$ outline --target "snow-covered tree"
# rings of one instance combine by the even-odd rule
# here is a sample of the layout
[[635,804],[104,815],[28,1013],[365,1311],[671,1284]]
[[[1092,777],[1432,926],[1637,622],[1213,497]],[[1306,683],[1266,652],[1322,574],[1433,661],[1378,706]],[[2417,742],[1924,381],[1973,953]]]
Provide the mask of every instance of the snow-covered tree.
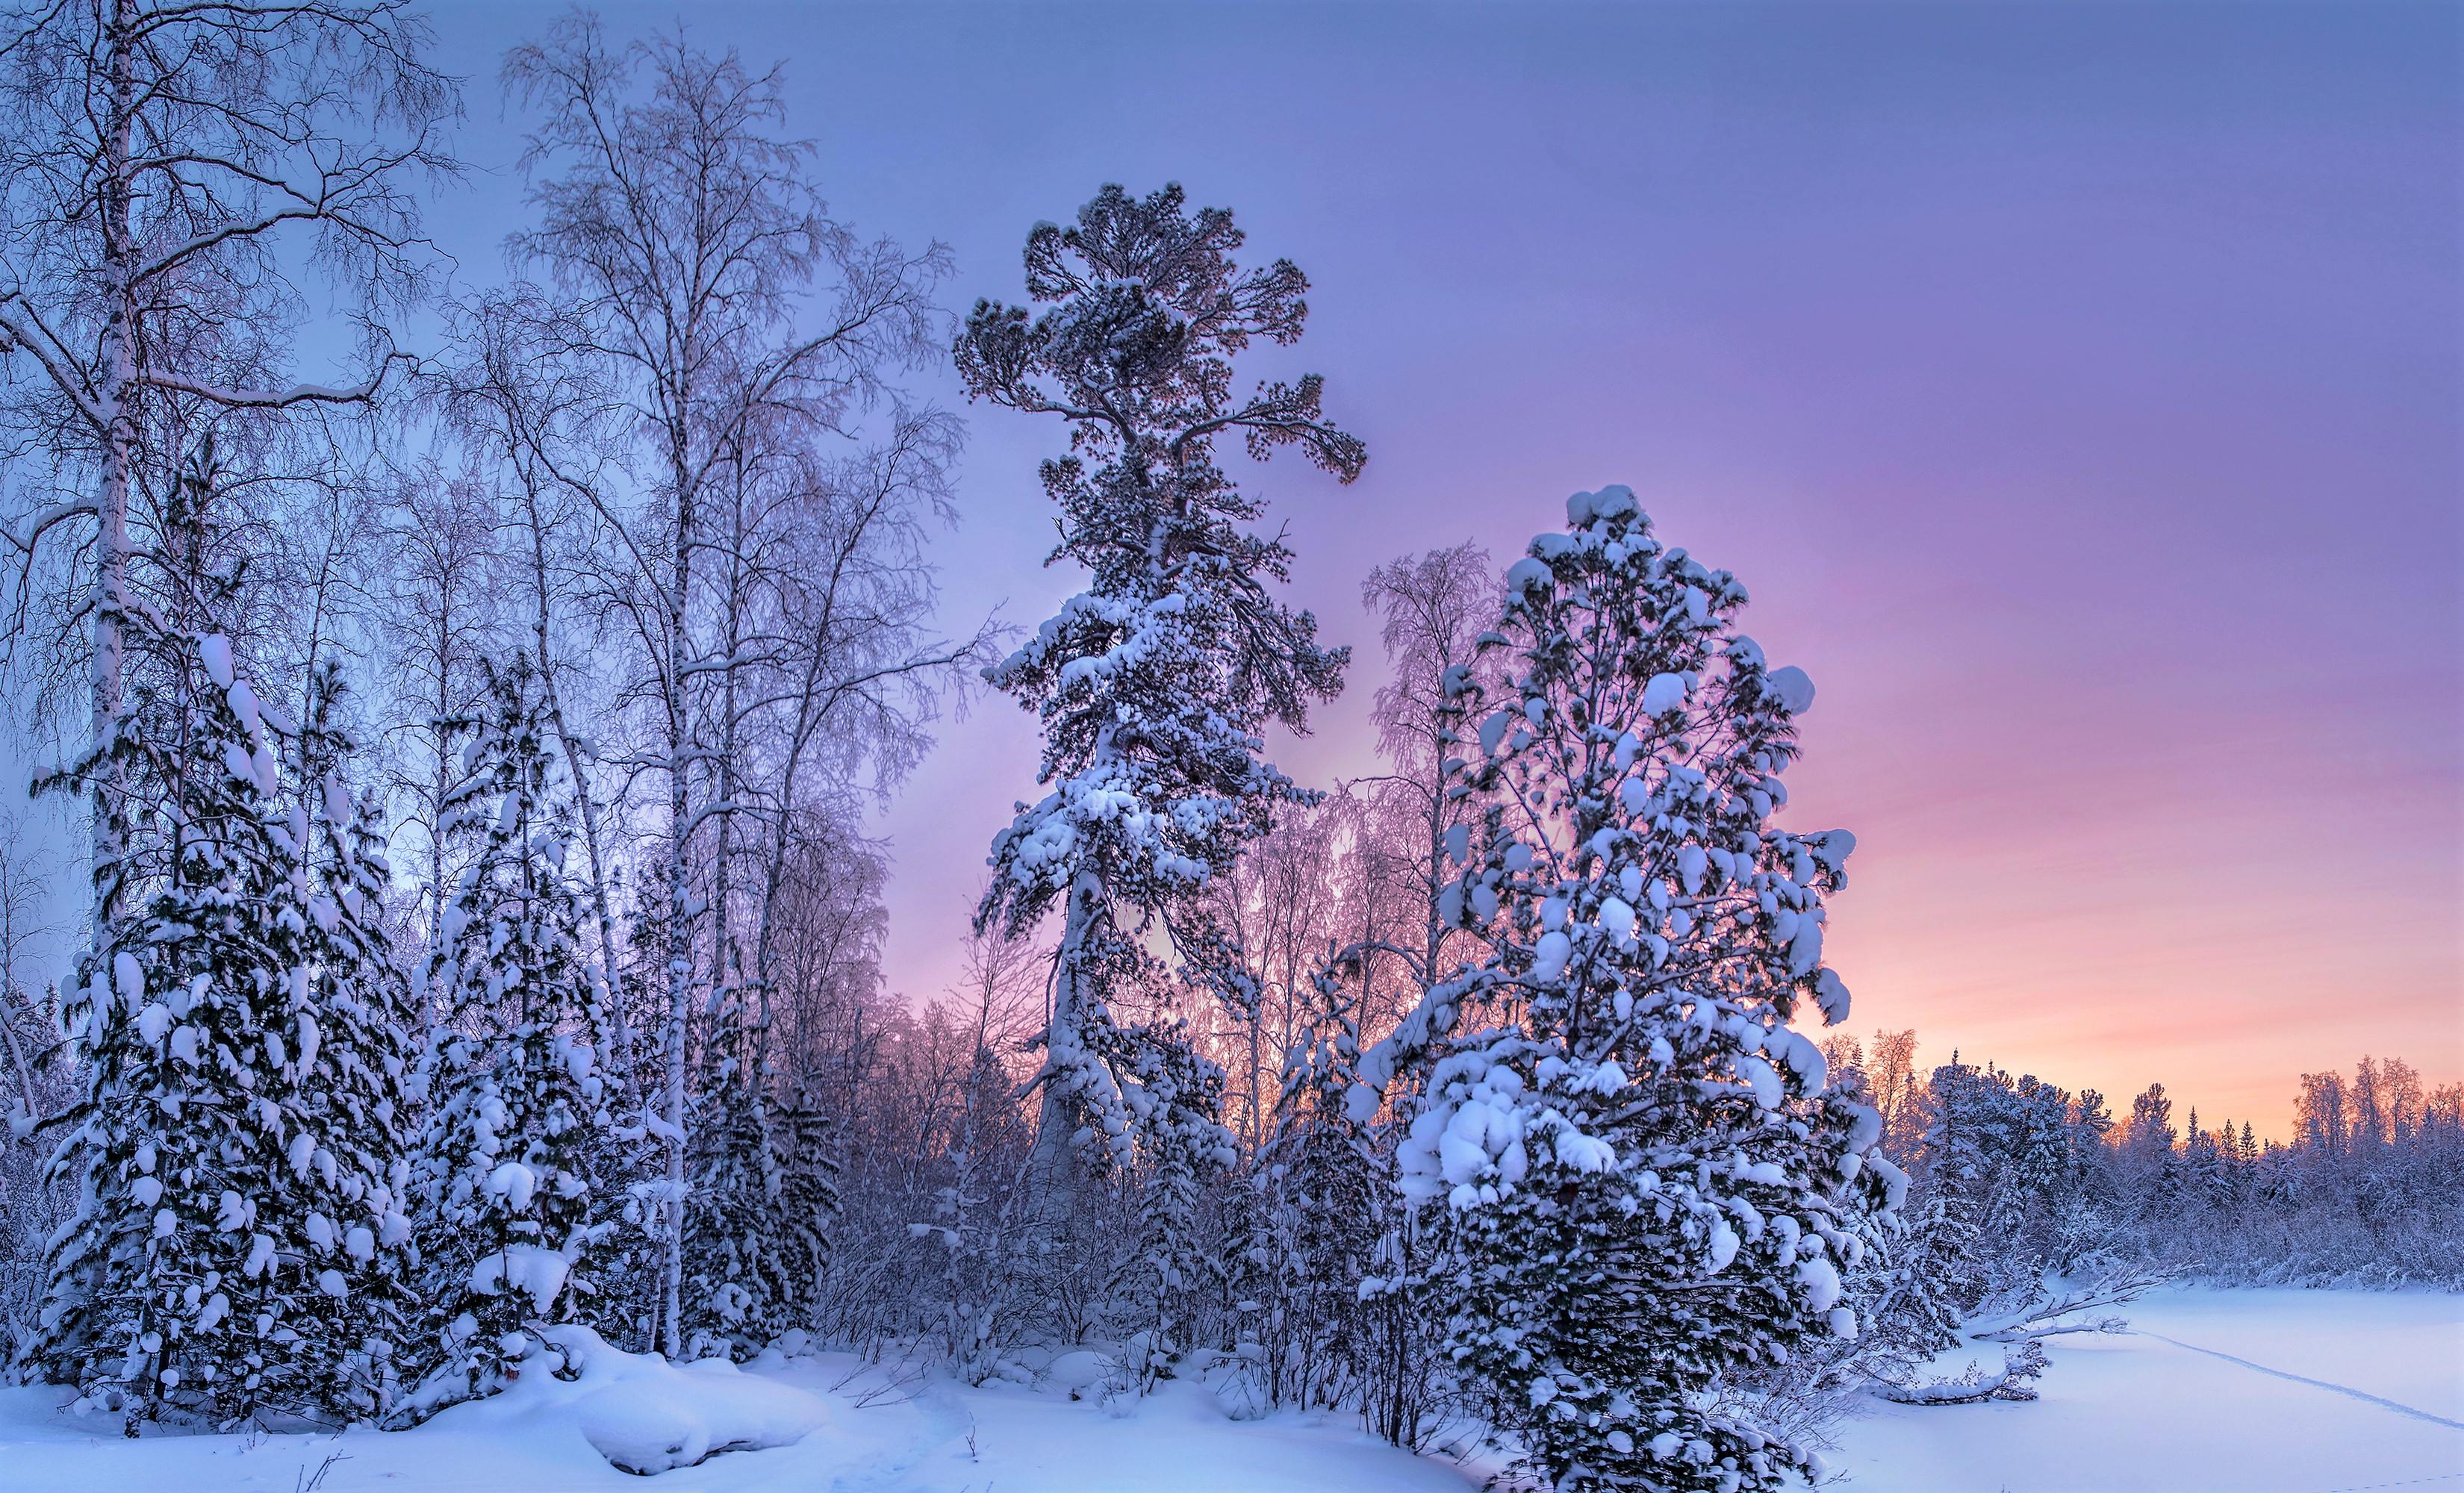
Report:
[[1347,1102],[1362,1056],[1354,1012],[1363,1000],[1356,963],[1349,982],[1325,970],[1314,982],[1322,1012],[1315,1032],[1296,1043],[1287,1055],[1274,1131],[1248,1167],[1231,1254],[1240,1337],[1256,1345],[1253,1358],[1265,1395],[1270,1402],[1354,1409],[1374,1432],[1402,1446],[1419,1447],[1432,1428],[1428,1413],[1445,1376],[1438,1348],[1441,1321],[1433,1310],[1419,1233],[1395,1186],[1397,1127],[1389,1116],[1356,1119]]
[[485,838],[445,913],[426,972],[426,997],[435,1017],[420,1069],[430,1106],[413,1184],[425,1310],[416,1355],[421,1383],[409,1411],[423,1415],[458,1399],[492,1393],[525,1350],[518,1332],[530,1323],[576,1320],[594,1290],[593,1249],[609,1230],[591,1165],[611,1123],[594,1059],[605,1027],[605,979],[584,956],[580,906],[566,870],[567,826],[558,800],[556,735],[526,656],[490,667],[483,709],[460,722],[472,735],[440,827],[480,825]]
[[[1186,213],[1177,185],[1138,200],[1109,185],[1067,226],[1038,224],[1026,243],[1027,292],[1045,310],[979,302],[956,347],[970,395],[1068,423],[1073,454],[1043,464],[1043,484],[1061,512],[1061,540],[1049,559],[1085,565],[1092,582],[986,677],[1040,715],[1045,742],[1040,779],[1050,790],[998,836],[978,924],[1021,934],[1060,904],[1063,925],[1040,1073],[1039,1187],[1065,1213],[1087,1175],[1143,1156],[1157,1180],[1147,1226],[1155,1283],[1169,1294],[1190,1253],[1180,1198],[1195,1177],[1230,1160],[1231,1138],[1216,1118],[1222,1077],[1168,1020],[1124,1023],[1114,1007],[1184,982],[1248,1009],[1256,985],[1201,895],[1209,881],[1272,826],[1277,808],[1311,798],[1261,757],[1268,722],[1304,730],[1309,703],[1337,692],[1348,651],[1317,644],[1314,617],[1275,601],[1267,587],[1287,575],[1289,549],[1246,528],[1263,511],[1213,461],[1215,438],[1238,430],[1255,456],[1290,443],[1345,482],[1361,471],[1364,447],[1321,418],[1318,376],[1234,395],[1231,359],[1257,339],[1288,345],[1302,335],[1307,279],[1288,260],[1244,273],[1232,258],[1243,238],[1225,209]],[[1179,964],[1173,970],[1155,952],[1157,933]]]
[[1981,1295],[1975,1262],[1978,1243],[1976,1226],[1937,1192],[1878,1232],[1873,1263],[1852,1283],[1851,1305],[1859,1311],[1860,1337],[1867,1341],[1858,1365],[1864,1375],[1904,1385],[1925,1362],[1958,1345],[1960,1328]]
[[748,988],[733,983],[714,991],[715,1029],[705,1043],[691,1152],[693,1160],[684,1253],[683,1322],[686,1358],[698,1358],[718,1350],[739,1359],[750,1356],[788,1330],[804,1326],[811,1279],[800,1282],[789,1276],[783,1177],[769,1104],[760,1036],[748,1019]]
[[[753,779],[752,700],[846,746],[868,729],[830,706],[884,700],[890,681],[938,667],[919,658],[921,614],[868,583],[830,593],[872,632],[862,658],[833,651],[798,689],[775,674],[803,674],[814,640],[749,632],[753,608],[786,588],[780,540],[810,509],[776,500],[828,492],[828,476],[792,469],[845,440],[870,446],[868,409],[895,410],[935,472],[945,423],[901,399],[893,375],[935,352],[942,323],[930,301],[947,253],[938,245],[914,252],[864,237],[826,212],[812,175],[813,146],[784,136],[781,77],[676,36],[618,48],[585,12],[554,20],[539,39],[512,49],[504,64],[509,92],[538,112],[525,165],[537,170],[538,225],[510,242],[523,267],[555,289],[522,340],[598,386],[583,397],[608,444],[643,479],[630,490],[600,473],[567,484],[563,437],[516,434],[517,462],[553,461],[561,483],[583,498],[605,529],[586,558],[596,591],[622,619],[621,696],[642,713],[642,769],[660,789],[657,1093],[665,1178],[644,1194],[661,1247],[657,1342],[671,1355],[681,1353],[696,1021],[715,983],[733,979],[728,870],[740,817],[762,784]],[[502,382],[485,398],[525,423],[542,411]],[[837,557],[854,566],[880,557],[879,537]],[[908,489],[893,483],[890,507],[904,512]]]
[[[395,358],[385,320],[422,289],[435,262],[419,226],[417,179],[453,170],[439,133],[459,109],[452,80],[427,64],[429,27],[396,4],[192,5],[164,0],[10,7],[0,16],[0,355],[11,371],[0,407],[13,458],[47,463],[49,480],[16,481],[13,491],[42,498],[12,515],[11,540],[44,593],[36,609],[15,609],[6,624],[21,641],[43,645],[52,687],[85,676],[94,742],[108,741],[146,662],[121,621],[161,580],[147,560],[145,497],[174,485],[170,464],[209,429],[276,439],[286,427],[369,406]],[[297,272],[312,266],[330,278],[363,376],[345,388],[298,380],[290,361],[307,296]],[[116,809],[118,759],[102,756],[82,791],[93,801],[96,860],[110,864],[130,850],[111,837],[147,811],[143,801]],[[94,947],[111,942],[121,907],[94,908]]]
[[[97,808],[140,802],[106,842],[130,850],[95,867],[100,903],[128,909],[81,962],[66,1017],[89,1076],[54,1166],[81,1179],[83,1207],[53,1250],[50,1293],[28,1361],[138,1423],[181,1415],[226,1424],[272,1409],[341,1423],[384,1410],[403,1307],[402,1003],[375,925],[385,870],[341,781],[339,736],[324,721],[338,689],[325,675],[304,733],[259,701],[224,637],[177,633],[149,610],[130,607],[116,626],[148,667],[131,708],[62,781],[85,784],[109,765],[125,793]],[[308,767],[303,801],[283,808],[283,757]]]
[[[1444,982],[1364,1063],[1353,1112],[1371,1114],[1398,1067],[1417,1079],[1401,1164],[1406,1194],[1437,1210],[1449,1238],[1450,1351],[1490,1388],[1494,1414],[1519,1434],[1533,1466],[1556,1488],[1770,1489],[1804,1466],[1804,1454],[1705,1398],[1721,1375],[1778,1360],[1811,1333],[1854,1334],[1840,1282],[1861,1254],[1858,1216],[1897,1203],[1901,1182],[1866,1157],[1881,1130],[1876,1112],[1827,1087],[1819,1048],[1788,1023],[1809,1002],[1833,1023],[1847,1015],[1847,990],[1821,962],[1825,897],[1838,887],[1853,839],[1844,832],[1793,833],[1771,823],[1813,688],[1800,670],[1772,668],[1733,622],[1747,596],[1737,581],[1662,544],[1624,487],[1570,498],[1568,533],[1541,535],[1508,573],[1505,614],[1488,646],[1512,650],[1512,694],[1488,713],[1467,670],[1451,680],[1475,789],[1497,796],[1482,824],[1450,830],[1448,851],[1462,870],[1444,897],[1447,921],[1484,932],[1491,954]],[[1494,1023],[1466,1033],[1465,1012]]]
[[829,1260],[833,1222],[840,1210],[838,1183],[841,1169],[834,1151],[835,1123],[810,1084],[794,1087],[781,1106],[772,1132],[779,1172],[777,1247],[782,1276],[795,1286],[792,1305],[803,1315]]
[[2052,1205],[2064,1179],[2071,1150],[2069,1095],[2032,1077],[1961,1063],[1955,1061],[1933,1071],[1927,1090],[1931,1118],[1919,1153],[1925,1218],[1937,1219],[1944,1236],[1935,1256],[1949,1295],[1963,1313],[1975,1311],[1991,1295],[2007,1290],[2032,1291],[2047,1260],[2030,1221]]

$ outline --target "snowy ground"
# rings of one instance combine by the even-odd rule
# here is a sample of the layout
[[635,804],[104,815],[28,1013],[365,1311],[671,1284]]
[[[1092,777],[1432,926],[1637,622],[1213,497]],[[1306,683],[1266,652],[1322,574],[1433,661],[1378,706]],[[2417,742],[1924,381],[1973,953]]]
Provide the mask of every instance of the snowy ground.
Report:
[[794,1413],[772,1390],[781,1384],[816,1396],[821,1425],[791,1445],[724,1454],[646,1479],[616,1470],[592,1443],[665,1439],[659,1407],[632,1394],[597,1407],[554,1395],[456,1407],[411,1432],[324,1437],[181,1437],[124,1441],[110,1424],[45,1413],[57,1392],[0,1388],[0,1488],[16,1493],[294,1493],[315,1485],[319,1493],[565,1493],[569,1490],[682,1493],[771,1490],[821,1493],[1233,1493],[1322,1489],[1362,1493],[1466,1493],[1478,1483],[1446,1461],[1414,1458],[1324,1417],[1286,1416],[1234,1422],[1205,1388],[1175,1383],[1140,1402],[1072,1401],[1063,1389],[893,1384],[844,1354],[755,1363],[744,1376],[719,1371],[687,1392],[694,1399],[733,1387],[763,1401],[757,1418],[776,1423]]
[[[1467,1493],[1480,1480],[1443,1460],[1415,1460],[1328,1420],[1288,1416],[1235,1422],[1206,1389],[1188,1383],[1110,1408],[1053,1388],[894,1385],[844,1355],[757,1363],[746,1375],[716,1365],[680,1372],[621,1356],[571,1387],[544,1377],[484,1404],[458,1407],[408,1434],[121,1439],[110,1423],[57,1415],[54,1391],[0,1389],[0,1485],[12,1493],[477,1493],[619,1489],[694,1493],[778,1489],[810,1493]],[[2133,1306],[2134,1335],[2057,1339],[2039,1402],[1932,1408],[1882,1405],[1846,1429],[1834,1462],[1846,1493],[2325,1493],[2361,1488],[2464,1493],[2464,1297],[2415,1293],[2179,1290]],[[730,1452],[645,1480],[615,1469],[594,1444],[655,1450],[698,1435],[802,1438],[766,1450]]]
[[2191,1289],[2164,1292],[2125,1308],[2133,1334],[2054,1339],[2038,1402],[1940,1407],[1883,1405],[1844,1430],[1831,1464],[1847,1475],[1843,1493],[2326,1493],[2349,1489],[2464,1490],[2464,1296],[2423,1293]]

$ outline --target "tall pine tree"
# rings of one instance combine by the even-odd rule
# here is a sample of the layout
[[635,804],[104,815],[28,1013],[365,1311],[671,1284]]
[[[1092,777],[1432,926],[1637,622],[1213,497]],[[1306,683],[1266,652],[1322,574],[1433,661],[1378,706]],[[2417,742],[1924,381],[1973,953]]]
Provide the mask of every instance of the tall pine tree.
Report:
[[[1310,799],[1262,757],[1266,723],[1304,730],[1309,704],[1338,692],[1348,650],[1319,646],[1313,617],[1274,601],[1268,583],[1287,578],[1291,551],[1247,528],[1263,512],[1213,461],[1215,439],[1237,430],[1257,457],[1288,443],[1347,483],[1366,461],[1362,444],[1322,419],[1317,375],[1234,396],[1232,358],[1257,340],[1289,345],[1304,328],[1306,277],[1288,260],[1243,272],[1232,257],[1243,239],[1227,209],[1186,212],[1177,185],[1138,200],[1109,185],[1067,226],[1038,224],[1026,243],[1027,292],[1043,310],[980,301],[957,342],[957,363],[972,396],[1067,422],[1073,453],[1042,464],[1043,485],[1060,511],[1061,540],[1047,560],[1086,566],[1091,582],[986,677],[1040,715],[1045,743],[1040,778],[1050,789],[997,837],[978,926],[1021,934],[1059,905],[1064,919],[1037,1087],[1043,1109],[1033,1169],[1048,1215],[1067,1217],[1089,1177],[1137,1161],[1151,1175],[1144,1255],[1150,1353],[1166,1352],[1174,1334],[1169,1305],[1198,1264],[1186,1212],[1197,1179],[1229,1161],[1232,1141],[1216,1117],[1222,1079],[1171,1019],[1123,1021],[1115,1011],[1187,983],[1247,1012],[1257,986],[1201,898],[1206,884],[1272,825],[1276,807]],[[1157,957],[1157,933],[1179,967]]]
[[[192,1419],[226,1425],[277,1412],[340,1425],[385,1410],[405,1306],[402,989],[377,928],[385,869],[343,784],[345,739],[329,722],[339,689],[330,670],[313,684],[305,732],[260,700],[212,620],[233,603],[238,573],[207,563],[219,476],[209,446],[179,484],[163,524],[165,606],[110,595],[141,681],[108,736],[45,786],[79,788],[108,772],[121,787],[99,807],[117,818],[94,869],[98,905],[114,910],[80,964],[64,1014],[88,1075],[52,1165],[81,1187],[80,1213],[52,1246],[48,1298],[24,1356],[44,1376],[79,1387],[87,1403],[120,1411],[129,1435],[147,1419]],[[285,760],[299,790],[285,806]]]

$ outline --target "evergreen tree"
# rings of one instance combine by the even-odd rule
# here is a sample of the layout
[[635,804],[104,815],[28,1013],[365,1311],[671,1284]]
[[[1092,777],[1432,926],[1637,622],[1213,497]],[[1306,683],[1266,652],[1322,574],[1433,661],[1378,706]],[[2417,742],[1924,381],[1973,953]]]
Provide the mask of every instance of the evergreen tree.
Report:
[[1396,1127],[1390,1118],[1355,1119],[1347,1096],[1358,1083],[1359,1029],[1340,978],[1360,976],[1358,963],[1346,959],[1316,977],[1325,1008],[1316,1025],[1287,1056],[1274,1131],[1254,1160],[1242,1203],[1234,1266],[1243,1338],[1254,1344],[1264,1391],[1272,1403],[1354,1408],[1375,1434],[1407,1448],[1419,1446],[1443,1370],[1419,1240],[1396,1188]]
[[1378,1192],[1392,1187],[1391,1165],[1382,1165],[1366,1132],[1347,1112],[1342,1100],[1354,1081],[1359,1054],[1357,1028],[1338,1004],[1340,988],[1330,977],[1319,982],[1328,1006],[1321,1031],[1309,1035],[1287,1057],[1274,1131],[1255,1157],[1239,1208],[1240,1233],[1233,1254],[1235,1295],[1245,1304],[1242,1336],[1256,1342],[1265,1395],[1272,1403],[1333,1406],[1355,1386],[1361,1307],[1378,1289],[1362,1290],[1378,1239]]
[[[1710,1404],[1715,1382],[1781,1359],[1811,1334],[1857,1331],[1840,1279],[1860,1261],[1859,1213],[1897,1201],[1895,1184],[1867,1161],[1881,1117],[1828,1087],[1819,1048],[1787,1023],[1808,1002],[1834,1023],[1847,1016],[1847,990],[1821,962],[1824,898],[1840,885],[1852,836],[1791,833],[1770,823],[1813,687],[1799,670],[1771,668],[1732,624],[1744,587],[1661,542],[1624,487],[1571,498],[1568,534],[1540,536],[1508,573],[1506,613],[1488,646],[1515,650],[1514,694],[1480,721],[1474,788],[1496,796],[1478,835],[1455,834],[1447,849],[1462,870],[1443,899],[1447,920],[1485,933],[1491,955],[1439,986],[1365,1063],[1353,1112],[1365,1118],[1398,1069],[1417,1076],[1416,1112],[1400,1158],[1406,1195],[1434,1207],[1449,1237],[1450,1353],[1487,1384],[1495,1416],[1520,1435],[1533,1467],[1556,1489],[1771,1489],[1807,1465],[1807,1453]],[[1466,728],[1483,692],[1461,675],[1453,683]],[[1464,1011],[1486,1014],[1488,1030],[1458,1032]]]
[[[55,1178],[76,1178],[82,1197],[77,1219],[52,1242],[47,1299],[23,1358],[32,1369],[121,1413],[130,1435],[146,1419],[186,1418],[227,1424],[275,1411],[341,1424],[385,1409],[403,1306],[402,994],[377,926],[386,872],[342,783],[344,739],[329,721],[339,689],[330,670],[314,684],[306,731],[259,698],[212,620],[235,607],[241,570],[214,560],[220,473],[208,442],[167,498],[154,558],[165,581],[161,608],[114,591],[99,598],[130,649],[133,703],[74,766],[36,786],[82,791],[108,777],[118,791],[98,796],[97,813],[110,819],[93,872],[101,936],[83,955],[63,1014],[87,1079],[52,1162]],[[305,792],[284,808],[285,757]]]
[[421,1067],[431,1109],[419,1150],[414,1191],[426,1307],[419,1348],[420,1389],[408,1410],[417,1416],[500,1387],[507,1365],[524,1355],[519,1332],[533,1322],[582,1318],[594,1292],[597,1246],[610,1230],[591,1165],[610,1121],[594,1058],[605,1023],[603,980],[582,956],[577,898],[564,872],[565,826],[556,808],[552,736],[529,664],[521,659],[491,669],[483,711],[461,724],[472,733],[446,827],[483,826],[484,840],[442,918],[440,938],[426,967],[426,994],[435,1016]]
[[[312,689],[298,751],[302,802],[288,812],[292,841],[305,850],[292,876],[306,918],[298,927],[309,1002],[295,1011],[300,1078],[298,1111],[319,1141],[307,1154],[328,1190],[367,1210],[376,1232],[374,1258],[359,1228],[344,1228],[345,1212],[320,1201],[306,1219],[307,1239],[352,1284],[345,1295],[320,1271],[320,1294],[291,1314],[302,1333],[322,1331],[329,1350],[349,1346],[348,1376],[329,1386],[328,1413],[386,1414],[400,1390],[396,1358],[421,1303],[412,1266],[413,1225],[408,1216],[412,1133],[410,990],[382,922],[391,873],[373,800],[350,794],[346,769],[357,745],[334,721],[345,692],[339,667],[329,663]],[[295,1132],[286,1154],[296,1175],[305,1142]]]
[[1861,1273],[1852,1299],[1860,1318],[1860,1336],[1874,1340],[1882,1350],[1868,1357],[1877,1372],[1905,1374],[1959,1344],[1959,1328],[1983,1294],[1976,1265],[1978,1239],[1974,1224],[1952,1205],[1950,1197],[1938,1191],[1880,1233],[1879,1256],[1873,1268]]
[[[1246,1016],[1257,988],[1202,898],[1206,884],[1272,825],[1276,807],[1313,799],[1261,757],[1267,722],[1304,730],[1309,702],[1337,692],[1348,652],[1317,644],[1314,618],[1273,601],[1266,586],[1287,577],[1290,550],[1243,527],[1262,513],[1212,461],[1217,437],[1238,430],[1255,456],[1290,443],[1346,482],[1362,469],[1362,444],[1323,421],[1316,375],[1233,397],[1231,359],[1256,339],[1289,345],[1303,331],[1306,278],[1288,260],[1243,273],[1232,259],[1243,237],[1223,209],[1186,213],[1177,185],[1139,201],[1108,185],[1068,228],[1045,223],[1028,235],[1027,292],[1045,310],[979,302],[956,345],[957,363],[972,396],[1067,422],[1073,454],[1042,465],[1044,487],[1061,511],[1061,540],[1049,559],[1085,565],[1091,582],[986,677],[1040,715],[1047,793],[998,836],[978,926],[1020,933],[1061,903],[1063,928],[1036,1088],[1044,1106],[1033,1167],[1050,1228],[1064,1227],[1087,1178],[1136,1161],[1153,1176],[1145,1225],[1148,1326],[1159,1327],[1196,1255],[1186,1211],[1197,1179],[1230,1162],[1233,1139],[1216,1118],[1222,1077],[1170,1019],[1124,1022],[1114,1008],[1185,985],[1216,994]],[[1172,969],[1152,949],[1157,932],[1179,964]]]
[[[838,1184],[840,1167],[834,1153],[836,1126],[810,1086],[798,1086],[781,1109],[773,1131],[780,1182],[777,1239],[781,1275],[796,1287],[791,1301],[800,1308],[808,1302],[829,1261],[833,1221],[840,1210]],[[998,1091],[1005,1098],[1009,1085],[1004,1083]]]
[[803,1326],[812,1281],[792,1278],[782,1234],[783,1178],[775,1148],[757,1031],[747,1018],[745,986],[728,982],[714,991],[711,1001],[717,1021],[704,1045],[697,1118],[692,1130],[692,1170],[684,1245],[683,1330],[688,1360],[721,1351],[736,1359],[747,1358],[786,1331]]
[[1962,1064],[1955,1053],[1952,1063],[1935,1069],[1926,1091],[1932,1117],[1920,1150],[1925,1217],[1939,1217],[1960,1244],[1943,1259],[1952,1284],[1952,1296],[1962,1313],[1974,1311],[1991,1296],[2009,1289],[2032,1290],[2048,1261],[2031,1225],[2035,1214],[2059,1202],[2057,1191],[2068,1173],[2073,1136],[2069,1095],[2032,1077]]
[[2201,1128],[2195,1108],[2190,1110],[2181,1159],[2181,1171],[2191,1199],[2203,1207],[2221,1207],[2229,1205],[2233,1198],[2233,1179],[2227,1147],[2233,1142],[2230,1122],[2224,1128],[2221,1145],[2218,1133]]
[[185,1416],[226,1425],[273,1410],[341,1424],[383,1410],[404,1296],[401,1279],[400,1006],[372,930],[383,869],[367,861],[339,773],[328,772],[309,807],[280,808],[280,754],[297,736],[236,672],[228,639],[177,634],[146,608],[128,606],[121,626],[150,667],[130,712],[64,780],[82,779],[112,759],[130,801],[152,805],[119,827],[126,854],[96,866],[97,896],[127,911],[110,921],[108,942],[83,956],[66,1014],[89,1078],[54,1167],[80,1179],[85,1202],[53,1251],[49,1297],[26,1357],[48,1377],[79,1386],[88,1401],[122,1411],[131,1435],[142,1421]]

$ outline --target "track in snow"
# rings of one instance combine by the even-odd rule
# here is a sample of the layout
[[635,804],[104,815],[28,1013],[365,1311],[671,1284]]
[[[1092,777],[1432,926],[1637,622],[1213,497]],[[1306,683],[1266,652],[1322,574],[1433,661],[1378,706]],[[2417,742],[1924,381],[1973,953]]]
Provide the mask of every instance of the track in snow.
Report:
[[2340,1394],[2431,1423],[2464,1431],[2464,1423],[2438,1416],[2350,1387],[2291,1373],[2210,1349],[2203,1348],[2141,1328],[2132,1328],[2134,1333],[2280,1378]]

